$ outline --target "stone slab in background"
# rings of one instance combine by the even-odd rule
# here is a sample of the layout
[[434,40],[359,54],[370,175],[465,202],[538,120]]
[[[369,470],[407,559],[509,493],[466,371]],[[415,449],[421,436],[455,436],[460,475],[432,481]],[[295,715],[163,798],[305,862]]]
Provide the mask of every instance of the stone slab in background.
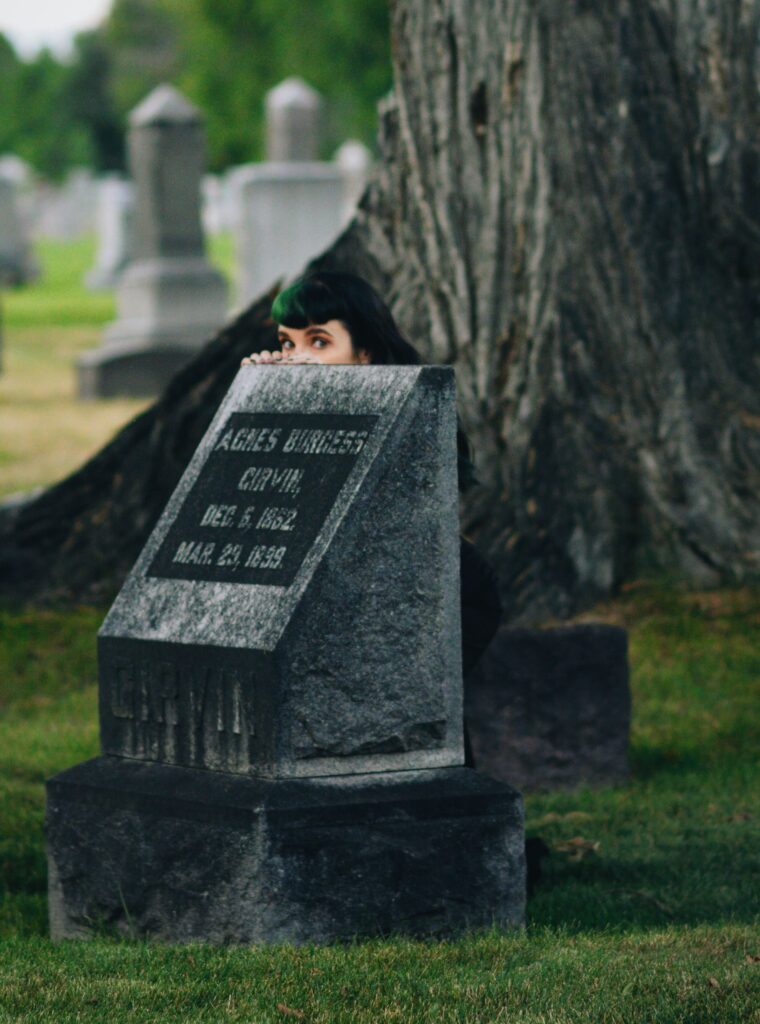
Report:
[[39,182],[35,189],[31,228],[34,238],[51,238],[68,241],[83,237],[94,230],[97,188],[94,174],[90,168],[78,167],[71,170],[62,185]]
[[237,278],[237,300],[240,305],[247,305],[281,278],[291,278],[333,241],[344,223],[345,185],[344,176],[335,164],[324,162],[284,162],[254,165],[237,169],[231,179],[238,213],[234,220]]
[[103,346],[83,355],[78,366],[80,398],[88,399],[118,394],[138,397],[159,394],[177,371],[188,362],[225,321],[226,284],[222,276],[206,259],[200,213],[202,176],[205,164],[203,119],[199,111],[171,86],[161,85],[130,113],[129,159],[135,192],[133,258],[119,277],[117,291],[117,319],[104,330]]
[[22,285],[37,277],[39,272],[23,225],[19,202],[18,187],[16,183],[0,176],[0,288]]
[[274,163],[319,161],[322,138],[322,125],[324,109],[324,102],[320,94],[300,78],[294,76],[286,79],[267,92],[265,99],[266,141],[266,161]]
[[600,786],[624,782],[628,776],[628,748],[631,706],[628,673],[626,631],[618,627],[603,625],[581,625],[542,630],[502,627],[465,685],[465,713],[476,770],[525,790],[565,789],[583,785]]
[[95,290],[113,288],[134,254],[134,188],[132,182],[112,173],[98,180],[96,224],[98,245],[95,263],[85,277],[86,287]]
[[136,343],[118,347],[112,346],[99,348],[83,353],[77,363],[78,394],[80,399],[87,400],[112,398],[128,395],[136,397],[160,394],[170,380],[197,352],[174,347],[162,347],[155,344]]
[[264,942],[312,943],[397,933],[440,937],[472,928],[520,926],[524,920],[525,882],[522,800],[517,792],[462,768],[305,780],[266,780],[103,757],[80,765],[49,780],[46,827],[49,845],[51,932],[53,939],[85,937],[98,927],[175,942],[255,943]]

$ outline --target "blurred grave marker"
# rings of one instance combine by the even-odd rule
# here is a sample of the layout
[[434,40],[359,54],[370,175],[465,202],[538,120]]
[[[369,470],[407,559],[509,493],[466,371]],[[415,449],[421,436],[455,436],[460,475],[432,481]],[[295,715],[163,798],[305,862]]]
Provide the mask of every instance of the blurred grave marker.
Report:
[[340,229],[343,220],[344,182],[340,169],[333,163],[318,160],[321,140],[322,101],[318,94],[299,78],[289,78],[268,93],[265,102],[267,122],[267,162],[237,168],[230,179],[237,198],[236,241],[239,302],[244,305],[256,298],[279,278],[293,276],[331,242]]
[[132,183],[116,175],[102,178],[98,183],[97,206],[97,223],[98,245],[95,265],[88,273],[85,280],[88,288],[95,290],[113,288],[134,254],[134,189]]
[[82,398],[108,397],[116,395],[144,396],[157,394],[225,320],[226,286],[221,274],[211,266],[205,255],[200,213],[200,191],[205,159],[203,117],[175,88],[164,84],[156,88],[130,115],[129,151],[132,174],[135,184],[135,257],[119,280],[117,295],[117,319],[105,331],[103,347],[84,354],[79,363],[79,391]]

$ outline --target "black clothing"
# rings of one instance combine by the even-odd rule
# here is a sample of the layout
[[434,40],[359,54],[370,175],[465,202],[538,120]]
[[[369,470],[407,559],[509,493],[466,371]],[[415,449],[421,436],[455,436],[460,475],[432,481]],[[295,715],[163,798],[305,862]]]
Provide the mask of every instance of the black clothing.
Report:
[[498,628],[502,611],[499,595],[498,580],[490,566],[470,541],[460,538],[461,575],[460,580],[463,671],[465,676],[473,669]]

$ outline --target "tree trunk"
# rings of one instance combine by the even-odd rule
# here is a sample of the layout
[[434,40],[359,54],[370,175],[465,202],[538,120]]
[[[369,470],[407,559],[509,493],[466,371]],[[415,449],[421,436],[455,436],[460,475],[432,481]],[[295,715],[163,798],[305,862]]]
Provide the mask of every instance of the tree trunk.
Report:
[[[647,0],[592,3],[587,0],[394,0],[392,11],[395,88],[381,115],[381,160],[353,224],[316,265],[359,270],[386,295],[403,329],[429,360],[456,366],[463,422],[473,445],[481,483],[464,500],[463,524],[500,571],[509,618],[522,621],[567,613],[612,591],[621,581],[655,567],[701,583],[760,575],[760,362],[757,345],[760,298],[760,129],[758,113],[760,0]],[[223,395],[241,354],[272,340],[262,303],[233,325],[175,380],[166,396],[77,474],[0,524],[0,553],[8,551],[29,595],[59,590],[81,598],[122,578]]]
[[760,569],[760,368],[757,343],[760,300],[760,129],[758,114],[759,0],[652,2],[401,0],[392,6],[396,89],[382,120],[383,163],[354,226],[324,262],[359,266],[389,295],[400,322],[430,359],[455,365],[465,427],[474,447],[482,486],[465,501],[464,522],[499,568],[510,618],[560,614],[611,592],[620,582],[642,571],[667,569],[698,583],[756,575]]

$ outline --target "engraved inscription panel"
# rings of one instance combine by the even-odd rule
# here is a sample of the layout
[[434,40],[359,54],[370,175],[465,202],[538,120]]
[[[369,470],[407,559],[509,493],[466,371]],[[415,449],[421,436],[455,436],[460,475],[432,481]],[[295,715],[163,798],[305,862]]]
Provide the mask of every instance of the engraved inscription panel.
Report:
[[257,750],[259,759],[271,740],[270,728],[257,738],[257,728],[267,716],[267,698],[260,700],[257,694],[268,686],[267,669],[255,653],[214,648],[118,638],[100,637],[99,648],[101,743],[105,753],[145,760],[235,772],[248,770]]
[[151,577],[287,586],[292,583],[358,457],[365,446],[378,417],[369,415],[237,413],[231,414],[147,572]]

